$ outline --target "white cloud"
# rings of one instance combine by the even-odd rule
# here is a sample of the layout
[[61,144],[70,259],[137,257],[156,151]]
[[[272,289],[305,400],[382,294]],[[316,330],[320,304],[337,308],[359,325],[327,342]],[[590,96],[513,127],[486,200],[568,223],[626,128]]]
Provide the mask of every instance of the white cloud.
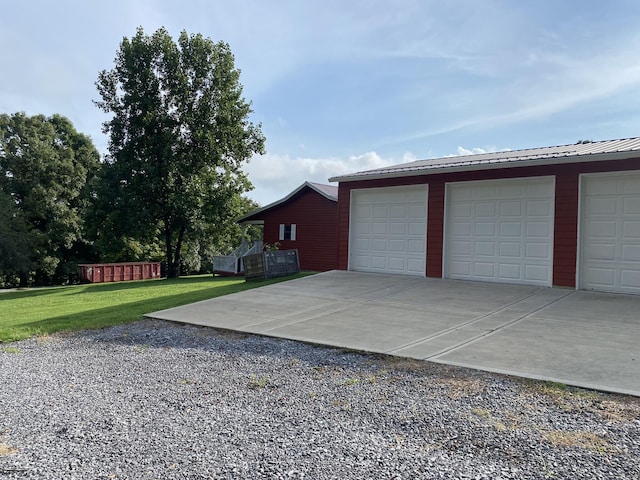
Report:
[[379,168],[394,164],[403,163],[415,160],[415,155],[406,152],[401,159],[389,158],[384,158],[375,152],[367,152],[359,155],[353,155],[346,158],[324,158],[292,157],[288,155],[268,154],[261,156],[255,156],[245,168],[248,175],[255,188],[248,196],[264,205],[282,198],[306,181],[328,184],[328,178],[340,175]]
[[489,153],[488,151],[482,148],[476,147],[475,147],[471,149],[467,149],[461,146],[458,146],[457,150],[458,154],[457,153],[458,156],[467,155],[471,155]]

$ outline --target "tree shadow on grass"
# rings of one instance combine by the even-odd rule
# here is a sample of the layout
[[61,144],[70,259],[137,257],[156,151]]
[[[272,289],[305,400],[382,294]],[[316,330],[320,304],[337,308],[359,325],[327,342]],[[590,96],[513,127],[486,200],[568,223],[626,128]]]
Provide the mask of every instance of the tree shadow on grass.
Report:
[[[189,279],[175,279],[169,281],[176,284],[193,283],[210,283],[211,287],[181,293],[116,304],[111,306],[84,310],[79,312],[56,316],[40,320],[13,325],[8,333],[0,330],[0,342],[13,341],[35,335],[40,335],[66,331],[74,331],[108,327],[131,322],[142,319],[144,315],[153,312],[185,305],[280,282],[297,278],[293,276],[280,278],[258,283],[248,282],[234,283],[227,285],[220,285],[222,280],[210,277]],[[107,293],[149,285],[148,282],[137,282],[129,284],[103,284],[96,286],[92,293],[98,292]],[[42,295],[40,292],[23,292],[21,293],[35,297]],[[30,298],[23,296],[19,298]]]

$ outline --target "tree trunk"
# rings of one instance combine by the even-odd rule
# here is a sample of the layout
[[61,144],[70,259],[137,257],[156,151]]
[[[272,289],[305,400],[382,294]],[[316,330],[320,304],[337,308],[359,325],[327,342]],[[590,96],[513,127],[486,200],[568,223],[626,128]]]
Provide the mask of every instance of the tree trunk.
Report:
[[180,273],[181,259],[181,250],[185,232],[185,227],[181,225],[179,232],[174,255],[174,261],[177,274],[178,277]]
[[178,272],[176,267],[176,263],[174,257],[172,242],[172,233],[171,228],[165,227],[165,244],[166,254],[167,274],[167,278],[178,278]]

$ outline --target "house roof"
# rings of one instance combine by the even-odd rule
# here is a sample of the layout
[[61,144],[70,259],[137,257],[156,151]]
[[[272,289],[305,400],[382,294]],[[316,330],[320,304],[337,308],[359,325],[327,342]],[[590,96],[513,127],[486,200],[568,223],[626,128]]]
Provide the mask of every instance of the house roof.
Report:
[[624,139],[590,142],[580,142],[575,144],[558,146],[504,151],[499,152],[422,160],[371,170],[333,177],[328,181],[338,182],[421,175],[457,171],[485,170],[489,169],[519,167],[523,166],[610,160],[615,160],[634,157],[640,157],[640,137]]
[[312,190],[331,201],[337,202],[338,198],[338,187],[336,186],[322,184],[306,181],[286,196],[281,199],[253,211],[235,220],[238,223],[260,223],[259,214],[285,203],[297,195],[298,193],[307,188]]

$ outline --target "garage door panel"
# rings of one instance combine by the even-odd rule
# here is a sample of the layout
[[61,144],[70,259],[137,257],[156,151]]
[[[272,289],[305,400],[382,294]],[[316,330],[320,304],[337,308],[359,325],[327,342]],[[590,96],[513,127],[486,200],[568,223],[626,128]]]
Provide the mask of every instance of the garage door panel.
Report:
[[495,272],[496,266],[494,263],[476,262],[473,269],[475,276],[479,278],[491,279],[495,277]]
[[403,257],[397,257],[389,256],[388,258],[387,269],[395,271],[399,273],[403,272],[406,269],[405,264],[406,266],[405,258]]
[[471,269],[472,265],[471,262],[457,261],[451,261],[449,268],[449,272],[452,276],[469,277],[472,273]]
[[400,240],[396,239],[394,240],[390,240],[389,243],[389,251],[392,252],[405,252],[407,251],[406,242],[405,240]]
[[409,210],[406,206],[402,205],[392,205],[390,208],[390,217],[393,219],[404,219],[408,218],[409,214],[408,210]]
[[[419,187],[379,188],[353,191],[351,208],[355,222],[351,231],[350,252],[350,268],[355,270],[377,272],[397,273],[415,275],[424,275],[426,267],[426,215],[427,189],[425,185]],[[360,212],[372,211],[370,218]],[[362,227],[358,223],[368,223],[368,229]]]
[[511,280],[515,281],[519,280],[522,276],[521,268],[520,265],[506,264],[499,264],[499,277],[506,280]]
[[542,265],[538,266],[534,265],[527,265],[525,269],[525,279],[529,281],[546,281],[548,277],[548,269],[547,265]]
[[390,224],[389,233],[392,235],[397,235],[404,236],[407,234],[408,226],[406,222],[401,223],[399,222],[391,222]]
[[372,233],[377,235],[378,234],[385,234],[387,233],[388,225],[387,223],[375,222],[372,225]]
[[587,214],[592,215],[615,215],[617,210],[617,197],[591,197],[586,202],[586,210]]
[[533,259],[537,259],[546,260],[550,255],[550,244],[546,243],[526,243],[525,250],[525,254],[527,258]]
[[640,294],[640,172],[627,172],[623,174],[605,175],[591,175],[583,177],[581,203],[582,207],[581,230],[580,271],[580,288],[617,292]]
[[495,242],[475,242],[475,256],[488,256],[492,257],[495,256],[495,251],[496,247]]
[[370,247],[372,251],[377,252],[384,252],[388,250],[387,239],[373,238],[370,243]]
[[640,286],[640,270],[622,270],[621,283],[622,287],[627,289],[632,290],[636,289],[639,284]]
[[512,257],[519,258],[522,256],[521,245],[520,243],[510,242],[500,242],[499,256],[504,257]]
[[501,185],[498,189],[498,196],[502,198],[508,198],[519,199],[526,195],[526,187],[522,185],[518,184],[505,183]]
[[617,221],[602,221],[592,220],[587,222],[586,229],[586,236],[588,237],[588,241],[592,241],[599,238],[602,239],[615,239],[617,236]]
[[[496,234],[496,227],[495,223],[479,222],[475,224],[475,237],[494,237]],[[468,230],[470,236],[472,229],[472,222],[463,224]],[[460,229],[462,230],[462,225]],[[455,230],[453,233],[455,234]]]
[[521,222],[501,222],[500,225],[500,237],[505,238],[510,238],[508,237],[516,238],[520,239],[522,235],[522,226]]
[[409,239],[406,243],[407,247],[406,252],[416,254],[423,254],[426,250],[426,245],[424,241],[420,239]]
[[425,234],[426,230],[426,223],[424,222],[410,222],[408,225],[408,232],[410,236],[423,238]]
[[426,219],[427,216],[426,207],[422,205],[410,205],[409,208],[409,218],[414,219]]
[[473,244],[468,241],[457,241],[451,243],[450,250],[451,253],[457,256],[464,255],[469,255],[472,253],[471,248]]
[[553,206],[550,201],[541,200],[539,201],[531,201],[527,202],[527,216],[532,217],[538,216],[547,217],[553,213]]
[[522,201],[504,201],[500,203],[500,214],[502,218],[511,216],[520,217],[522,216]]
[[469,198],[475,200],[492,199],[496,198],[498,190],[496,185],[486,185],[479,188],[477,188],[470,192]]
[[354,239],[354,244],[353,248],[356,250],[368,250],[370,247],[370,240],[366,238],[359,238],[355,240]]
[[553,199],[554,195],[554,186],[553,182],[549,182],[547,178],[541,178],[537,179],[534,179],[526,184],[526,198],[536,198]]
[[640,216],[640,198],[629,197],[623,199],[623,211],[625,215],[636,215]]
[[473,204],[469,203],[462,203],[462,202],[452,206],[453,211],[451,215],[455,218],[471,218],[473,213],[472,213],[474,208]]
[[384,270],[387,266],[387,257],[385,256],[378,256],[372,255],[371,258],[371,266],[373,269]]
[[623,221],[623,234],[625,238],[630,239],[640,239],[640,221]]
[[[475,214],[476,218],[481,218],[486,217],[491,218],[495,218],[496,214],[496,205],[493,203],[479,203],[475,205]],[[471,217],[471,208],[469,208],[469,212],[468,217]]]
[[537,237],[547,239],[550,235],[552,226],[547,222],[537,222],[526,222],[526,233],[527,237],[533,238]]
[[414,275],[420,275],[420,276],[424,275],[424,271],[425,265],[423,261],[419,260],[414,260],[410,258],[408,259],[407,260],[407,272]]
[[353,228],[355,233],[358,234],[368,235],[371,231],[371,224],[358,221],[353,224]]
[[[551,176],[531,179],[514,179],[468,182],[448,185],[446,194],[447,206],[447,219],[445,235],[445,275],[451,278],[484,280],[488,281],[545,285],[551,285],[552,267],[554,184]],[[475,206],[468,210],[469,197],[475,201]]]
[[386,219],[388,216],[388,208],[385,206],[375,206],[370,210],[372,210],[372,214],[373,218],[378,219]]
[[640,262],[640,245],[624,245],[622,249],[622,260],[626,262]]
[[451,231],[456,237],[461,236],[471,237],[471,231],[472,227],[473,226],[468,223],[453,223],[451,226]]

